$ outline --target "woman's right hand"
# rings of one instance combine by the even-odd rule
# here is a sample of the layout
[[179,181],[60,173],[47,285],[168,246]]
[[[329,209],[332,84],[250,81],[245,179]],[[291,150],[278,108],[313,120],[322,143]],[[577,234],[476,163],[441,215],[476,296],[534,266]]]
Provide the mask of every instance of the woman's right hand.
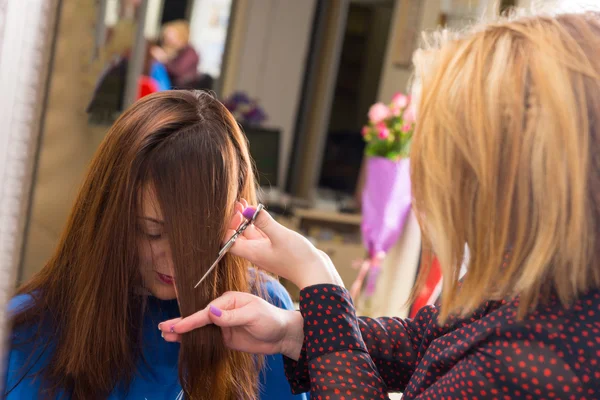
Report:
[[[270,216],[267,211],[263,210],[259,214],[254,224],[248,227],[242,236],[235,242],[230,251],[234,255],[244,258],[253,264],[271,273],[289,280],[300,289],[317,284],[332,284],[343,286],[343,282],[330,259],[326,254],[315,247],[305,238],[299,234],[281,225]],[[235,227],[239,226],[243,214],[245,218],[251,218],[254,213],[255,209],[247,206],[246,202],[237,205],[237,211],[231,223],[227,238],[233,234]]]
[[173,342],[180,341],[180,335],[210,324],[215,324],[221,328],[226,346],[234,350],[257,354],[282,354],[294,360],[299,358],[304,338],[303,329],[303,318],[299,312],[281,309],[256,296],[247,293],[237,292],[228,292],[212,302],[208,307],[185,318],[179,318],[162,322],[159,327],[165,340]]

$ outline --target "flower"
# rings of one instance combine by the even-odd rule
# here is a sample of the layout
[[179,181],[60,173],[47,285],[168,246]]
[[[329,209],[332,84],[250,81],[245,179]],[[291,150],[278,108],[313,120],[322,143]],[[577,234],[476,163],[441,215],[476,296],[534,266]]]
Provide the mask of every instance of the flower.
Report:
[[404,109],[408,105],[410,100],[409,97],[401,93],[396,93],[392,99],[393,110],[394,109]]
[[377,124],[389,117],[390,112],[389,108],[383,103],[380,102],[373,105],[370,109],[368,115],[369,119],[373,124]]
[[410,149],[414,128],[416,116],[416,111],[411,101],[411,97],[398,92],[393,98],[391,102],[386,104],[379,102],[372,105],[368,112],[369,122],[362,128],[361,132],[364,142],[366,142],[365,151],[365,155],[369,157],[381,157],[396,161],[400,159],[409,157]]
[[233,115],[238,122],[251,125],[261,125],[267,118],[267,116],[256,100],[252,99],[244,92],[236,92],[222,102]]
[[378,132],[378,137],[381,139],[386,139],[389,137],[390,133],[390,131],[384,122],[379,122],[376,127]]

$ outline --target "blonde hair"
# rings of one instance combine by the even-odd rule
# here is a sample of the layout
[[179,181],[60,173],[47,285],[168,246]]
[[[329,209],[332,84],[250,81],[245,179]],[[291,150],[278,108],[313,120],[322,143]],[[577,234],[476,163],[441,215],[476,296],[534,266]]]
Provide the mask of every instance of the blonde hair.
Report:
[[[600,120],[600,13],[587,13],[509,18],[475,28],[469,33],[460,35],[440,34],[415,56],[418,97],[418,121],[412,146],[411,165],[414,203],[425,239],[432,247],[440,262],[444,277],[440,321],[454,314],[466,316],[485,301],[519,297],[519,318],[555,293],[566,307],[584,291],[600,287],[600,269],[597,265],[600,216]],[[466,243],[469,249],[468,272],[459,285],[459,276]]]
[[185,44],[189,43],[190,35],[190,29],[188,21],[184,20],[175,20],[164,24],[161,31],[163,36],[166,29],[170,29],[174,30],[177,34],[181,42]]

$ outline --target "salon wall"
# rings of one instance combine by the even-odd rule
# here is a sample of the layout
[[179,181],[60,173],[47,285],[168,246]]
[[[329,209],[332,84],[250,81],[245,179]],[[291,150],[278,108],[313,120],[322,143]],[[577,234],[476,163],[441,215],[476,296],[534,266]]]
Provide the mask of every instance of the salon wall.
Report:
[[[399,25],[392,22],[398,20],[399,5],[400,1],[396,1],[396,6],[393,13],[389,39],[388,41],[386,55],[383,65],[383,69],[379,87],[378,99],[387,102],[391,99],[395,92],[399,91],[406,92],[408,83],[412,73],[411,68],[398,68],[392,61],[392,53],[393,42]],[[424,3],[421,21],[415,21],[419,26],[419,30],[429,30],[434,29],[438,26],[441,10],[441,0],[423,0]]]
[[[560,2],[560,0],[518,0],[518,2],[519,6],[524,8],[537,7],[543,6],[544,7],[548,6],[550,4],[555,5],[555,4]],[[573,0],[568,0],[573,3],[578,2]],[[590,4],[589,0],[584,0],[589,2]]]
[[293,137],[293,132],[302,84],[306,56],[308,49],[316,0],[238,0],[238,14],[232,19],[233,29],[228,62],[224,76],[224,96],[238,90],[244,91],[250,96],[258,99],[268,115],[267,125],[282,129],[279,178],[282,187],[287,172],[287,168]]
[[[417,22],[419,31],[430,31],[436,29],[439,25],[441,15],[444,9],[451,14],[447,14],[448,24],[451,28],[460,28],[481,17],[490,19],[495,17],[500,3],[498,0],[423,0],[423,10],[421,20]],[[382,101],[389,101],[395,92],[400,91],[407,92],[409,83],[412,73],[411,67],[399,68],[392,61],[392,53],[393,39],[399,26],[392,21],[398,20],[399,1],[396,1],[396,5],[392,19],[389,41],[382,73],[382,78],[380,82],[378,98]],[[518,6],[527,8],[533,5],[549,5],[564,2],[588,1],[586,0],[517,0]]]

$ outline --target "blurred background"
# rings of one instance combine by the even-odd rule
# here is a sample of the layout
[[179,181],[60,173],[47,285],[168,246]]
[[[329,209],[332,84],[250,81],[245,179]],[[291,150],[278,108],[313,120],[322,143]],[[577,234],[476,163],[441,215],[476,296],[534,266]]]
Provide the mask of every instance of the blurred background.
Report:
[[[361,240],[361,196],[364,178],[364,142],[361,132],[371,106],[378,101],[388,102],[396,92],[405,92],[412,73],[411,60],[422,31],[444,26],[459,28],[482,16],[517,6],[529,6],[533,0],[198,0],[56,0],[55,27],[48,41],[48,84],[44,86],[40,141],[33,165],[33,184],[27,208],[23,243],[16,280],[22,282],[42,267],[54,249],[90,159],[112,123],[126,107],[147,94],[172,88],[212,90],[235,115],[248,137],[259,174],[262,200],[283,223],[309,236],[314,243],[330,255],[348,287],[353,283],[366,252]],[[432,258],[421,251],[420,231],[411,213],[398,240],[387,255],[376,295],[360,307],[367,314],[409,315],[411,310],[403,305],[412,286],[420,264]],[[440,281],[434,270],[424,302],[433,301]],[[298,294],[289,286],[293,298]]]

